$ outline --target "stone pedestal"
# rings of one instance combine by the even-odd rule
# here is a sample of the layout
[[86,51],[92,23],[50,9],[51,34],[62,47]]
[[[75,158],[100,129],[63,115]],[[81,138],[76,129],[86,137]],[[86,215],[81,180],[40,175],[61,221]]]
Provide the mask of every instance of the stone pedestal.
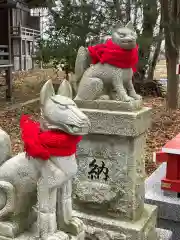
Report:
[[165,177],[166,173],[166,163],[162,163],[159,167],[145,182],[145,202],[151,204],[158,206],[158,218],[157,223],[158,227],[164,228],[168,229],[173,232],[172,240],[179,240],[180,232],[180,227],[179,229],[180,221],[180,199],[178,198],[176,193],[170,192],[164,192],[161,188],[161,179]]
[[[136,107],[133,111],[124,111],[124,107],[118,102],[108,102],[96,101],[94,102],[87,101],[79,103],[84,112],[89,118],[91,122],[91,129],[89,135],[84,137],[79,146],[77,154],[77,159],[79,167],[79,171],[77,177],[74,182],[74,192],[73,196],[75,212],[74,214],[84,220],[87,227],[87,231],[91,233],[98,231],[103,232],[105,231],[111,236],[107,239],[148,240],[154,240],[159,239],[155,226],[156,224],[156,207],[149,205],[144,205],[144,184],[145,174],[144,161],[145,139],[146,131],[150,125],[151,118],[149,109]],[[91,109],[87,108],[91,106]]]
[[[6,228],[7,232],[3,234],[5,236],[1,236],[0,234],[0,240],[13,240],[11,239],[18,240],[39,240],[38,233],[37,224],[35,223],[30,230],[24,233],[23,233],[16,237],[17,236],[11,237],[13,236],[9,236],[13,234],[10,232],[8,232],[8,228],[7,229]],[[46,240],[84,240],[85,238],[85,232],[84,230],[80,232],[75,236],[64,232],[59,230],[54,234],[49,236]],[[1,227],[0,230],[2,230]]]

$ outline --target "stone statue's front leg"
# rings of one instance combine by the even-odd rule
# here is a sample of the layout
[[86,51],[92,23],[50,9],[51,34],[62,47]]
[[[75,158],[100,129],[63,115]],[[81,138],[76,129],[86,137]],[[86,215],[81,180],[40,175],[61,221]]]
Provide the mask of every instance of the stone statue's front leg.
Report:
[[116,100],[125,102],[129,102],[129,101],[133,100],[133,98],[129,96],[128,95],[124,87],[123,82],[123,73],[122,75],[121,70],[117,71],[113,74],[113,76],[112,83],[114,88],[116,92]]
[[135,100],[142,100],[142,97],[136,93],[136,92],[133,85],[132,80],[128,80],[130,81],[127,81],[125,85],[126,85],[126,88],[129,96],[133,98]]
[[[49,189],[48,190],[46,185],[44,185],[45,181],[40,180],[38,186],[38,211],[38,234],[37,239],[46,240],[69,240],[69,235],[65,233],[67,232],[57,230],[57,216],[56,218],[57,212],[56,206],[57,202],[57,188]],[[48,197],[46,198],[44,200],[44,197]]]
[[59,229],[69,233],[76,236],[84,230],[84,226],[83,222],[79,219],[72,216],[72,183],[70,179],[69,181],[64,184],[62,188],[58,190],[58,196],[57,215],[57,221],[58,227]]
[[83,77],[80,83],[77,95],[75,98],[75,100],[95,100],[99,98],[103,93],[103,83],[101,79],[95,77],[91,77],[83,76]]
[[68,224],[72,219],[72,200],[71,196],[72,192],[72,185],[71,180],[70,180],[65,183],[64,184],[59,190],[58,188],[57,200],[58,198],[57,207],[57,217],[58,227],[61,228],[64,224]]
[[58,181],[59,186],[64,182],[65,176],[64,172],[56,167],[54,165],[51,161],[47,161],[42,164],[41,169],[41,176],[37,184],[38,206],[38,235],[40,239],[44,240],[48,240],[49,236],[51,236],[55,234],[57,230],[56,210],[57,194],[57,189],[56,187],[50,188],[51,184],[56,185]]
[[39,239],[45,240],[48,238],[49,232],[49,195],[49,190],[45,182],[45,180],[42,176],[38,181],[37,186],[37,198],[38,202],[37,206],[38,210],[37,224],[38,230],[38,235]]
[[[77,171],[77,166],[74,154],[71,156],[65,157],[53,158],[45,162],[41,166],[41,177],[38,182],[37,186],[38,198],[38,214],[39,236],[45,240],[49,234],[55,233],[57,228],[56,213],[57,188],[61,188],[65,183],[75,175]],[[73,210],[69,211],[70,212]]]

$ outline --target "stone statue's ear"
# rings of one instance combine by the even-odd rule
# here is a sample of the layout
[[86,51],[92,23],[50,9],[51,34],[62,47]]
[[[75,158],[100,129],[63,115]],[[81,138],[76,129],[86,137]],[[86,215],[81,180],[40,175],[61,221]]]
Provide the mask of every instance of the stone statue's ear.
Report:
[[65,78],[65,80],[63,80],[59,87],[57,94],[63,96],[67,97],[71,99],[73,98],[72,89],[71,84],[70,86],[69,80],[68,82]]
[[123,27],[123,23],[120,21],[117,23],[116,24],[114,27],[114,31],[115,30],[119,28],[122,28]]
[[40,102],[41,106],[44,106],[45,102],[52,96],[56,94],[55,93],[52,82],[51,80],[48,80],[44,85],[41,90],[40,95]]
[[130,29],[133,30],[134,30],[134,27],[132,22],[130,20],[125,27]]

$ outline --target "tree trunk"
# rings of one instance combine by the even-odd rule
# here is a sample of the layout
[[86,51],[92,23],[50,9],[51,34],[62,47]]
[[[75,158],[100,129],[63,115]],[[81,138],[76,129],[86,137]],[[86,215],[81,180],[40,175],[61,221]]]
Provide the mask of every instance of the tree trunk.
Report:
[[138,12],[138,8],[139,4],[137,3],[138,2],[134,3],[134,20],[133,24],[136,31],[137,33],[137,24]]
[[131,19],[131,0],[127,0],[126,5],[126,22],[128,23]]
[[179,32],[176,25],[178,24],[179,20],[178,12],[179,0],[171,0],[167,2],[167,0],[161,0],[161,5],[163,21],[164,26],[165,40],[166,59],[167,65],[167,74],[168,78],[167,95],[167,108],[173,110],[177,109],[178,105],[179,80],[179,75],[176,74],[176,67],[179,61]]
[[167,54],[167,73],[168,77],[167,90],[167,108],[170,109],[177,109],[178,105],[178,97],[179,81],[179,77],[176,73],[176,69],[178,58],[178,54],[175,50],[174,52],[168,53]]
[[163,27],[161,22],[159,32],[159,37],[156,47],[153,57],[151,65],[148,72],[148,78],[147,76],[148,81],[153,80],[154,78],[154,73],[157,63],[161,48],[162,41],[163,37]]
[[122,14],[120,0],[113,0],[114,6],[116,10],[116,16],[118,20],[122,20]]
[[141,36],[138,38],[139,48],[139,56],[138,71],[140,79],[142,82],[144,79],[144,75],[145,77],[146,70],[149,60],[150,53],[153,40],[153,36],[154,28],[155,27],[158,16],[157,5],[157,0],[153,0],[149,1],[150,0],[144,0],[143,3],[143,21],[142,28],[143,28]]

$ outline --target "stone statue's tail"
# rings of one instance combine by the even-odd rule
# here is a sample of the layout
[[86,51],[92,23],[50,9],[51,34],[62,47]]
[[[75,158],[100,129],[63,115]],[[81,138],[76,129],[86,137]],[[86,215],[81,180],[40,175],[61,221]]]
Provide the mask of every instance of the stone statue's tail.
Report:
[[[8,182],[4,181],[0,181],[0,218],[2,218],[10,213],[13,213],[14,211],[15,197],[15,190],[12,184]],[[12,153],[10,136],[4,131],[1,128],[0,130],[0,166],[5,162],[12,157]]]
[[75,65],[75,77],[76,85],[78,86],[81,79],[84,73],[90,66],[90,64],[91,60],[87,49],[86,48],[81,46],[78,51],[76,60]]
[[0,166],[6,161],[12,157],[12,153],[11,142],[10,137],[6,132],[1,129],[0,130]]
[[75,65],[75,74],[71,74],[69,81],[65,80],[62,82],[58,91],[58,94],[68,97],[72,99],[75,95],[76,96],[79,84],[82,77],[85,71],[89,68],[90,64],[90,57],[86,48],[82,47],[80,47],[78,51],[76,60]]
[[15,210],[15,189],[11,183],[4,181],[0,181],[0,219],[8,215],[9,214],[13,213]]

